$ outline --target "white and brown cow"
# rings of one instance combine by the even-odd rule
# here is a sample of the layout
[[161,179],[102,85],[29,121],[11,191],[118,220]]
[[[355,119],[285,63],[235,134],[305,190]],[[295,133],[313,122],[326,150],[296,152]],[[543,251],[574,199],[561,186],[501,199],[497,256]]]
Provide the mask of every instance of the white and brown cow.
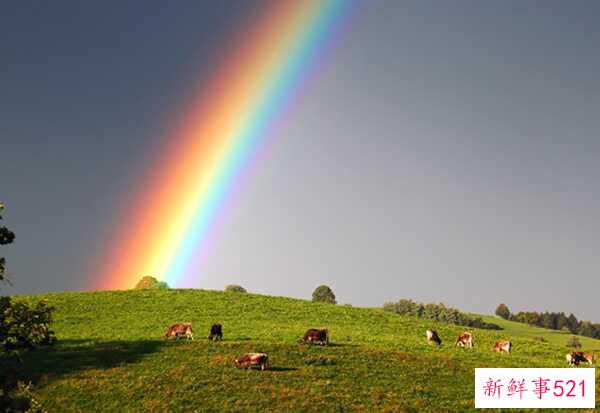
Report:
[[573,365],[578,365],[583,362],[584,363],[588,363],[593,366],[596,358],[594,352],[582,352],[574,351],[567,354],[566,357],[568,364]]
[[268,369],[268,355],[265,353],[247,353],[234,360],[236,367],[241,368],[245,368],[249,369],[253,366],[260,366],[260,369],[263,371]]
[[501,341],[496,341],[492,351],[501,353],[503,352],[510,353],[512,348],[512,344],[510,341],[504,340],[499,340]]
[[464,332],[459,335],[457,340],[456,345],[460,347],[471,348],[473,347],[473,335],[468,332]]
[[436,331],[431,329],[427,329],[426,331],[426,335],[428,343],[434,343],[438,345],[438,347],[442,343],[441,339]]
[[176,337],[178,340],[182,335],[191,340],[193,340],[192,323],[175,323],[170,326],[165,333],[165,337]]

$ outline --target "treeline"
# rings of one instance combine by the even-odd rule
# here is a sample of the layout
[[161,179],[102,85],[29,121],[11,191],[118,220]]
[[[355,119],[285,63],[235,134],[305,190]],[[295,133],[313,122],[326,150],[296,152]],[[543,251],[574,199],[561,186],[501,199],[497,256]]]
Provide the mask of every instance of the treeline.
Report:
[[519,312],[513,315],[505,304],[500,304],[496,310],[496,314],[501,317],[509,320],[549,329],[566,331],[575,334],[600,339],[600,324],[587,321],[580,321],[572,313],[568,316],[563,312]]
[[470,316],[454,308],[448,307],[441,303],[437,304],[432,303],[426,304],[420,303],[407,299],[402,299],[397,302],[384,303],[383,310],[396,313],[402,315],[409,315],[437,321],[452,323],[458,325],[484,329],[503,330],[499,325],[485,322],[482,318]]

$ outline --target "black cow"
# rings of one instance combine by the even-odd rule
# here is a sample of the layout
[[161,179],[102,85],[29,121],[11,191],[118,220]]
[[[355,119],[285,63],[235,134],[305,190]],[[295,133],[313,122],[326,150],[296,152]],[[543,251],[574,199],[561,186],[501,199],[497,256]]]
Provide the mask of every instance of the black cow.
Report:
[[212,324],[208,338],[210,340],[215,340],[213,341],[222,340],[223,336],[222,331],[222,325],[220,324]]

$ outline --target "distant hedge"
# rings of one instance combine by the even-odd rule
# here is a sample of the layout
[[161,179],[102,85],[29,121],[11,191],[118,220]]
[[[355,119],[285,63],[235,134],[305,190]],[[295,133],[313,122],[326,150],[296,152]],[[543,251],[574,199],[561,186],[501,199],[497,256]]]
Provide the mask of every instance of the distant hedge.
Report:
[[509,315],[509,320],[550,329],[562,331],[568,331],[574,334],[600,339],[600,323],[593,323],[590,321],[584,321],[578,320],[576,316],[572,313],[567,317],[564,312],[545,312],[527,311]]
[[446,322],[458,325],[484,329],[497,330],[502,330],[502,327],[493,323],[488,323],[479,317],[473,317],[461,312],[457,309],[448,307],[441,303],[437,304],[432,303],[426,304],[420,303],[407,299],[402,299],[397,302],[384,303],[383,310],[402,315],[409,315],[428,319],[438,321]]

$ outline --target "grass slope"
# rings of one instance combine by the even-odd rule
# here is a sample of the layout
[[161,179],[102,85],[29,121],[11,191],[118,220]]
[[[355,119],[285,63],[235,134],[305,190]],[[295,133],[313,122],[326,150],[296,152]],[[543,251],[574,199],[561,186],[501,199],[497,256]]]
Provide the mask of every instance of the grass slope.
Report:
[[[573,335],[572,333],[561,331],[545,329],[540,327],[531,326],[521,323],[505,320],[499,317],[491,316],[480,316],[487,322],[495,323],[503,328],[506,334],[513,336],[528,337],[533,339],[535,337],[542,337],[549,342],[558,346],[565,347],[567,342]],[[597,350],[600,354],[600,340],[595,339],[583,336],[577,336],[584,349],[589,350]]]
[[[566,348],[562,345],[536,342],[529,337],[542,334],[527,326],[501,331],[474,330],[476,347],[471,352],[452,345],[461,327],[387,313],[381,310],[329,305],[287,298],[197,290],[128,291],[81,293],[56,293],[18,299],[35,301],[46,297],[56,308],[54,328],[60,341],[55,347],[29,353],[25,360],[26,374],[34,379],[36,394],[49,411],[150,411],[154,412],[181,411],[378,411],[411,411],[452,412],[473,410],[473,368],[481,367],[565,367]],[[231,359],[247,351],[264,351],[269,353],[272,369],[265,372],[234,369]],[[333,345],[327,347],[298,345],[297,340],[308,327],[328,327]],[[179,321],[193,323],[196,338],[193,342],[164,340],[162,336],[168,324]],[[509,355],[494,354],[490,350],[496,339],[512,339],[515,353]],[[427,345],[424,338],[425,328],[436,327],[444,342],[441,348]],[[224,341],[213,343],[205,340],[212,322],[223,323]],[[599,341],[585,341],[599,349]]]

